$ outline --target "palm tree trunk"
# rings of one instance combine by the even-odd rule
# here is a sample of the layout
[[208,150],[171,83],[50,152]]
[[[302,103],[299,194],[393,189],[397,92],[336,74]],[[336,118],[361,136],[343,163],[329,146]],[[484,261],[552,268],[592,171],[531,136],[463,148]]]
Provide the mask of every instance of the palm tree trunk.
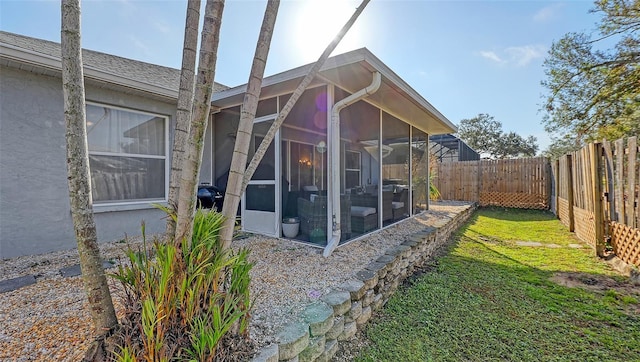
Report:
[[98,248],[96,228],[93,214],[86,127],[85,95],[82,62],[80,23],[80,0],[63,0],[61,7],[61,61],[66,130],[67,169],[71,211],[82,273],[82,278],[95,330],[96,337],[103,339],[117,326],[117,319]]
[[369,2],[371,0],[364,0],[351,17],[324,51],[305,77],[300,83],[289,99],[268,131],[258,149],[255,153],[243,177],[242,186],[242,191],[246,190],[246,187],[251,178],[278,130],[301,95],[311,82],[330,55],[357,19]]
[[219,34],[224,6],[224,0],[208,0],[206,6],[202,33],[198,72],[193,104],[192,117],[188,145],[183,163],[183,169],[181,175],[178,205],[178,215],[174,242],[178,243],[184,239],[190,241],[192,233],[194,212],[195,214],[196,186],[199,176],[205,132],[209,115],[215,75],[215,70],[219,40]]
[[232,239],[235,223],[235,217],[242,193],[242,179],[245,171],[253,125],[261,89],[263,77],[280,1],[276,0],[270,0],[267,4],[256,48],[246,91],[241,109],[241,113],[236,138],[222,212],[225,219],[220,235],[224,248],[229,247]]
[[[247,185],[251,178],[278,130],[299,98],[314,78],[329,56],[337,46],[344,36],[355,22],[370,0],[363,0],[352,16],[324,51],[305,77],[300,83],[284,107],[279,113],[277,118],[271,126],[243,175],[240,191],[233,196],[239,198],[246,189]],[[227,228],[222,231],[221,237],[224,248],[228,248],[232,240],[232,231]],[[226,210],[230,213],[224,215],[233,215],[235,219],[235,211],[237,208],[237,202],[235,205],[236,209]],[[223,209],[226,208],[226,196]],[[231,184],[231,174],[230,172],[229,184]],[[246,147],[245,156],[248,151],[248,146]],[[248,94],[251,87],[248,87]],[[250,133],[246,137],[250,137]],[[233,183],[238,184],[239,182]]]
[[[190,130],[191,114],[193,103],[193,91],[195,75],[195,69],[201,0],[189,0],[187,6],[186,19],[181,72],[173,147],[172,153],[171,166],[168,201],[168,206],[171,212],[175,213],[178,203],[180,178],[182,171],[182,166],[185,147]],[[175,240],[175,232],[176,222],[173,217],[168,217],[166,228],[166,237],[170,240]]]

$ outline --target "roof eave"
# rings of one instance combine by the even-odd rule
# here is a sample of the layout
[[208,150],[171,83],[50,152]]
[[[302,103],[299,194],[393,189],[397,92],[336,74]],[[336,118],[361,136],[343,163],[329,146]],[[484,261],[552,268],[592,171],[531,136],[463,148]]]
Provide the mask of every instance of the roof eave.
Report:
[[[305,77],[315,63],[311,63],[295,68],[264,78],[262,84],[263,88],[293,80]],[[367,51],[365,47],[364,48],[341,54],[328,58],[319,71],[319,73],[325,70],[331,69],[365,60],[365,57],[363,51]],[[214,93],[211,98],[213,102],[245,93],[247,89],[247,84],[235,86],[222,91]]]
[[[400,90],[406,94],[417,106],[435,117],[447,129],[444,133],[453,133],[457,132],[457,127],[432,105],[366,48],[361,48],[353,51],[334,56],[328,59],[318,73],[360,62],[366,62],[372,69],[381,73],[384,78],[396,86]],[[312,63],[264,78],[262,86],[264,88],[289,81],[304,77],[315,63]],[[233,99],[246,92],[247,86],[245,84],[212,94],[212,104],[219,107],[224,107],[232,105],[223,101],[226,99]],[[238,103],[234,101],[233,104]]]
[[[104,71],[94,67],[86,65],[83,66],[85,78],[114,84],[146,92],[174,100],[178,99],[178,91],[119,76],[119,75]],[[36,67],[40,67],[61,72],[61,59],[48,55],[29,50],[9,44],[4,43],[0,43],[0,57],[23,63],[29,64]]]

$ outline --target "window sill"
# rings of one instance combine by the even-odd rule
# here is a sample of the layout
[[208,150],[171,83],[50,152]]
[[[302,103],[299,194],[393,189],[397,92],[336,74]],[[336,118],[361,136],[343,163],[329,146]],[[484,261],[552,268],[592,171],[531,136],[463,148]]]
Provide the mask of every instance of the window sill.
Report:
[[141,210],[150,209],[157,209],[156,204],[163,206],[167,206],[167,202],[163,200],[154,201],[137,203],[122,203],[98,204],[94,204],[93,207],[94,213],[116,212],[121,211]]

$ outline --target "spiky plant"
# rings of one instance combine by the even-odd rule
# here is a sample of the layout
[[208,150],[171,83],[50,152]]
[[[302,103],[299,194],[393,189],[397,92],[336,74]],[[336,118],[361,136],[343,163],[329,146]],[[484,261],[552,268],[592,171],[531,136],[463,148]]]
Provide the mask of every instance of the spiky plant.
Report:
[[[127,256],[129,263],[120,267],[117,273],[113,275],[124,287],[126,312],[122,330],[123,342],[118,360],[130,360],[133,355],[136,360],[157,361],[183,360],[213,361],[224,337],[231,331],[246,336],[251,304],[249,294],[249,272],[253,265],[247,261],[249,250],[241,250],[236,254],[221,248],[218,237],[223,221],[222,214],[198,210],[195,216],[193,236],[190,243],[183,239],[180,243],[163,243],[155,239],[151,253],[129,249]],[[143,243],[146,251],[146,239],[143,226]]]

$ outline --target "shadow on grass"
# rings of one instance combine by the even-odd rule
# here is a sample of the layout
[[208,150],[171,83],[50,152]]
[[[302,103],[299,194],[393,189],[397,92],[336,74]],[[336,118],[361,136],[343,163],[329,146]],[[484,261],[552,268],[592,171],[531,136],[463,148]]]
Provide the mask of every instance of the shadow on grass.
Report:
[[500,360],[515,361],[561,360],[566,361],[636,361],[640,355],[640,322],[636,313],[637,299],[610,289],[598,292],[585,289],[564,287],[551,280],[552,273],[516,264],[507,266],[478,261],[472,258],[456,256],[449,258],[437,267],[437,271],[424,275],[392,298],[381,315],[365,332],[371,343],[357,361],[425,361],[429,360],[472,361]]
[[[501,252],[483,242],[463,235],[479,219],[477,213],[457,234],[457,238],[442,250],[441,254],[421,276],[410,279],[403,288],[392,297],[384,309],[366,330],[367,342],[356,361],[483,361],[492,360],[515,361],[604,361],[640,361],[640,320],[638,309],[640,294],[638,288],[597,273],[544,270],[528,265],[526,261]],[[494,210],[484,210],[479,213],[488,217]]]

